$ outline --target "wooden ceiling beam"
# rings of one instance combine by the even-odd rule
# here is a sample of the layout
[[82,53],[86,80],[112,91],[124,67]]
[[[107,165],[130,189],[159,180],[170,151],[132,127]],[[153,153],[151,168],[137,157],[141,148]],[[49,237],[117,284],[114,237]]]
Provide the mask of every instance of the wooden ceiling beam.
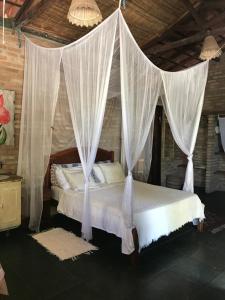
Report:
[[[189,21],[190,13],[190,11],[187,11],[187,14],[182,18],[175,24],[168,28],[165,32],[153,39],[146,43],[141,47],[143,51],[146,51],[160,40],[165,37],[166,37],[167,33],[171,30],[175,31],[176,27],[182,24],[181,26],[183,26],[183,22],[188,21]],[[201,7],[202,3],[199,3],[198,6],[195,7],[195,10],[199,10]]]
[[194,7],[190,1],[191,0],[183,0],[183,2],[184,4],[191,14],[193,18],[198,26],[200,30],[202,30],[206,29],[206,27],[203,21],[199,16],[197,12]]
[[[198,61],[202,62],[198,57],[192,56],[190,54],[190,56],[186,58],[179,62],[181,65],[185,65],[186,67],[187,68],[188,68],[191,61],[195,62],[196,64],[200,62]],[[178,70],[177,68],[178,66],[173,67],[175,68],[171,68],[170,71],[175,69],[176,67],[176,70]],[[181,70],[180,68],[179,70]]]
[[199,31],[199,28],[193,23],[194,24],[190,24],[178,25],[173,28],[173,30],[177,32],[177,31],[180,32],[185,33],[183,34],[188,33],[189,33],[193,31],[196,32],[194,31]]
[[19,22],[20,18],[22,17],[24,13],[30,6],[32,4],[32,0],[25,0],[21,8],[17,13],[14,18],[14,24],[17,24],[15,23]]
[[[205,37],[206,33],[204,30],[203,32],[201,32],[191,36],[177,41],[171,42],[161,46],[162,45],[157,45],[151,48],[146,52],[148,53],[154,53],[152,54],[160,53],[176,48],[177,48],[195,43],[200,41]],[[225,31],[225,27],[221,27],[216,29],[211,30],[211,34],[215,36],[219,34],[223,34]]]
[[[27,13],[28,8],[31,6],[27,4],[29,7],[24,9],[20,17],[15,20],[15,27],[20,27],[24,26],[31,21],[34,17],[38,17],[47,7],[51,1],[49,0],[42,0],[35,4]],[[31,0],[25,0],[25,2],[29,3],[33,1]]]
[[[181,70],[188,68],[190,65],[190,61],[196,60],[195,61],[195,62],[199,62],[200,61],[198,57],[194,55],[192,55],[186,52],[182,53],[177,53],[177,52],[170,56],[166,58],[170,58],[169,59],[168,63],[166,63],[166,59],[161,65],[158,65],[163,69],[168,71],[173,69],[174,68]],[[173,61],[174,63],[171,67],[171,63],[169,63]]]
[[204,9],[225,9],[225,1],[223,0],[207,0],[203,1],[203,5],[202,3]]
[[181,67],[182,68],[186,68],[186,66],[179,63],[168,58],[152,54],[150,54],[146,57],[150,58],[159,59],[174,65],[177,66]]
[[[15,3],[9,0],[4,1],[8,4],[21,8],[19,7],[22,7],[22,5]],[[3,1],[4,0],[0,0],[2,3]]]
[[48,39],[61,44],[65,45],[69,44],[73,42],[72,40],[68,40],[52,34],[40,31],[39,31],[35,29],[24,27],[22,27],[22,32],[27,33],[43,38]]

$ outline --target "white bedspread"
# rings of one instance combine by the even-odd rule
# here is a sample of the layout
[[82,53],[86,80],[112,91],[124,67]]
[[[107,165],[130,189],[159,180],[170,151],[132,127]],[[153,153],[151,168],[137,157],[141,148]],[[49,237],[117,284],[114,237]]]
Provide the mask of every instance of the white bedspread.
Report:
[[[204,219],[204,206],[197,195],[177,190],[152,185],[134,181],[134,224],[137,230],[139,239],[139,250],[149,245],[152,241],[156,241],[160,237],[166,235],[178,229],[188,222],[192,222],[195,218]],[[121,208],[121,204],[124,187],[124,183],[117,183],[119,184],[106,185],[90,191],[92,226],[114,234],[122,239],[122,253],[129,254],[133,252],[134,248],[133,239],[131,230],[126,229],[124,225]],[[58,212],[76,220],[81,221],[82,214],[83,192],[77,192],[70,190],[58,192],[59,198]]]

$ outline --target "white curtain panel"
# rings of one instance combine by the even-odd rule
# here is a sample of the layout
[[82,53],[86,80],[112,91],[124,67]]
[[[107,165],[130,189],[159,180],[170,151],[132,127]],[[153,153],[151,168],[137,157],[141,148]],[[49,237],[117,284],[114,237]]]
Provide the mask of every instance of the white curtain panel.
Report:
[[144,164],[143,177],[143,181],[146,182],[148,181],[149,174],[151,166],[152,156],[153,137],[154,131],[154,116],[153,119],[150,130],[146,143],[144,147],[143,154]]
[[185,176],[185,180],[183,188],[184,191],[194,192],[193,162],[192,158],[197,136],[204,98],[204,95],[208,72],[208,61],[207,61],[189,69],[177,72],[169,72],[161,71],[163,82],[165,96],[162,97],[164,107],[172,133],[175,141],[182,151],[187,155],[188,163]]
[[110,77],[108,92],[107,98],[109,99],[114,98],[119,98],[121,89],[120,86],[120,50],[119,31],[119,26],[117,26],[116,39],[115,37],[114,50],[112,64],[111,70]]
[[51,153],[56,153],[56,152],[71,148],[76,147],[76,143],[72,123],[70,110],[66,88],[64,72],[61,63],[60,84],[58,95],[58,100],[56,105],[54,121],[53,129]]
[[153,134],[154,130],[154,117],[153,119],[148,137],[145,144],[144,148],[134,168],[133,169],[133,176],[136,181],[136,179],[143,182],[147,182],[148,180],[150,170],[151,166],[152,156]]
[[132,213],[133,193],[133,182],[132,171],[144,148],[150,129],[159,95],[161,84],[161,78],[159,69],[154,66],[146,57],[139,48],[131,34],[125,22],[121,13],[120,14],[120,60],[121,82],[121,98],[122,108],[123,130],[123,137],[125,154],[128,170],[128,175],[126,179],[123,203],[123,212],[125,224],[129,229],[133,227]]
[[78,43],[64,49],[62,57],[69,101],[70,109],[75,137],[84,173],[85,181],[85,189],[82,225],[82,236],[87,240],[92,239],[91,221],[91,217],[88,188],[89,182],[89,178],[95,159],[100,137],[103,121],[107,97],[114,45],[118,16],[118,11],[115,13],[104,22],[104,26],[100,26],[92,33],[88,35],[85,39],[81,39]]
[[224,152],[225,152],[225,117],[222,118],[222,117],[217,118],[219,119],[219,124],[220,132],[221,140]]
[[22,109],[20,137],[19,153],[17,174],[24,178],[24,187],[25,191],[23,195],[25,201],[30,212],[30,219],[29,228],[36,231],[39,229],[40,222],[43,204],[43,185],[44,177],[48,163],[51,150],[52,129],[55,109],[58,93],[60,78],[60,70],[61,50],[56,51],[40,47],[35,45],[26,39],[25,53],[26,57],[25,64]]

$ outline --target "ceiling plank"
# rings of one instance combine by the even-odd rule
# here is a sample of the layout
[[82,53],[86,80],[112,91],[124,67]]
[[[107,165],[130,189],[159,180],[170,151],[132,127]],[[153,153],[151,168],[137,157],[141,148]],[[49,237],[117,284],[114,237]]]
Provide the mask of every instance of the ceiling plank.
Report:
[[[36,4],[27,12],[28,7],[25,8],[22,13],[20,17],[15,20],[15,25],[16,27],[20,27],[24,26],[28,23],[35,17],[39,16],[47,7],[51,1],[49,0],[41,0]],[[32,3],[32,0],[25,0],[25,2],[29,3],[29,4],[26,4],[30,7],[30,2]]]
[[19,22],[20,18],[22,18],[23,15],[26,10],[31,6],[32,2],[32,0],[25,0],[21,8],[17,13],[14,18],[14,27],[16,23]]
[[[171,30],[175,31],[175,28],[181,24],[183,24],[183,22],[189,20],[190,15],[190,11],[188,10],[185,15],[176,22],[176,23],[169,27],[168,28],[166,31],[159,36],[158,36],[146,43],[141,47],[143,51],[147,51],[153,44],[157,44],[155,43],[160,40],[166,36],[168,31]],[[195,10],[200,9],[202,5],[202,2],[199,2],[195,8]]]
[[197,12],[190,1],[191,0],[183,0],[183,2],[184,4],[191,14],[193,18],[198,26],[200,30],[202,30],[206,29],[205,23],[203,21],[199,16]]
[[[156,54],[154,53],[159,53],[167,51],[171,49],[177,48],[197,42],[201,41],[205,36],[206,34],[206,32],[202,32],[198,33],[189,37],[163,45],[157,45],[151,48],[147,51],[147,53],[151,53]],[[216,29],[211,30],[211,34],[213,35],[217,35],[225,32],[225,27],[221,27]]]

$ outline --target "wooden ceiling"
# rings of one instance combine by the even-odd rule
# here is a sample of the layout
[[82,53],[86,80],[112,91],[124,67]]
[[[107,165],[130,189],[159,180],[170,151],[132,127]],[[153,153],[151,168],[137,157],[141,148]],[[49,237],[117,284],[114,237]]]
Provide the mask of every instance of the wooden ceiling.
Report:
[[[4,14],[5,18],[14,18],[18,12],[21,8],[24,3],[25,0],[6,0],[5,8],[5,12]],[[0,4],[0,11],[1,17],[3,14],[3,1],[1,1]]]
[[[122,12],[128,25],[136,40],[145,53],[156,65],[166,70],[177,70],[185,68],[195,64],[199,62],[198,56],[201,48],[201,44],[208,29],[211,29],[220,46],[225,40],[225,0],[126,0],[126,8]],[[11,2],[17,2],[17,6],[22,4],[16,1],[24,2],[22,6],[11,20],[12,26],[23,31],[48,38],[66,44],[78,39],[92,29],[81,28],[70,24],[67,19],[67,15],[71,0],[18,0],[6,1],[9,6]],[[117,9],[118,5],[118,0],[96,0],[104,19]]]

